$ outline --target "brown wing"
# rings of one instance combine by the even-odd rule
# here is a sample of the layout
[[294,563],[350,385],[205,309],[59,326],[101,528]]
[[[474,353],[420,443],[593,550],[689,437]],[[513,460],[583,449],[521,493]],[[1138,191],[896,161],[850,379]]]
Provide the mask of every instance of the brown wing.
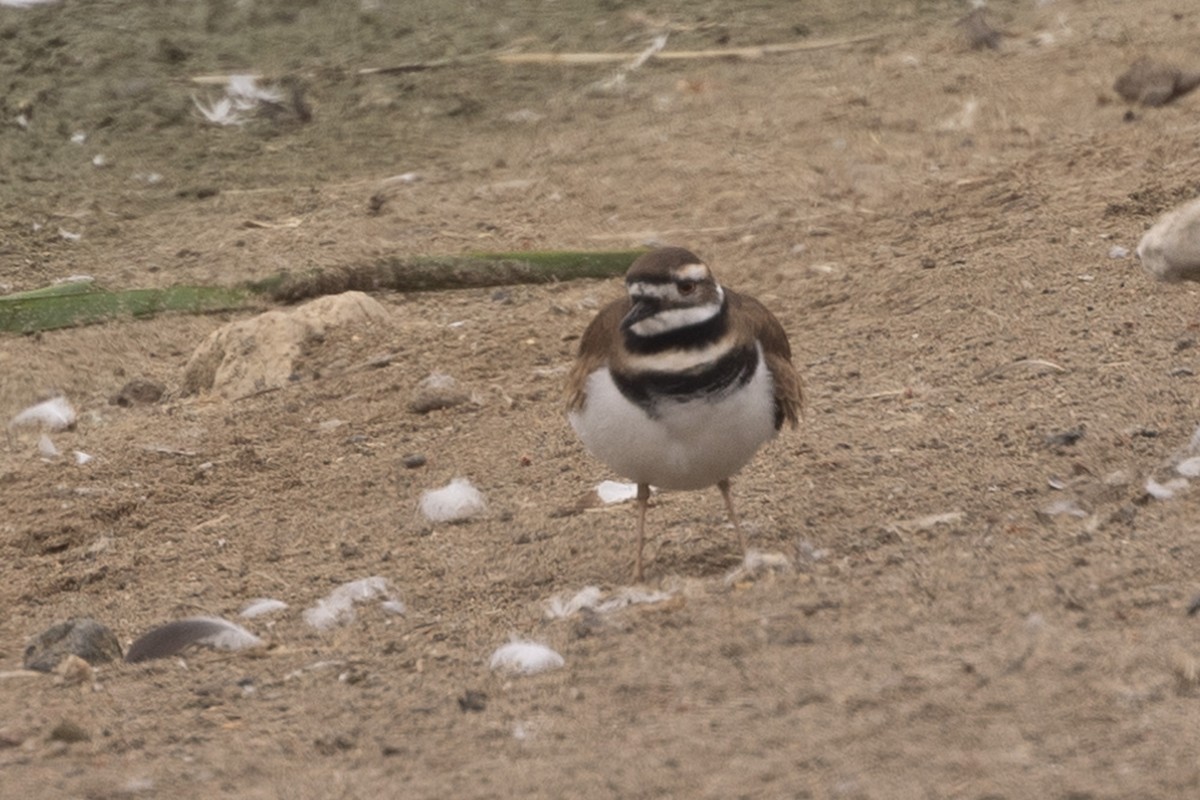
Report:
[[618,332],[621,319],[628,313],[631,307],[631,300],[626,296],[613,301],[603,308],[586,328],[581,338],[578,354],[567,381],[566,388],[568,410],[577,410],[583,407],[585,399],[585,387],[588,376],[597,369],[606,364]]
[[800,413],[803,407],[803,389],[802,382],[791,361],[791,349],[784,329],[776,317],[755,298],[725,289],[730,309],[741,323],[749,327],[762,346],[765,360],[773,379],[777,412],[777,428],[786,420],[793,429],[798,426]]

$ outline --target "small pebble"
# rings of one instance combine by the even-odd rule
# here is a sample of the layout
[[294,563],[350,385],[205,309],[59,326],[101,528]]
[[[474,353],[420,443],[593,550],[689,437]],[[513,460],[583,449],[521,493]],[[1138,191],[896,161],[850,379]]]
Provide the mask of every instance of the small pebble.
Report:
[[1046,435],[1044,439],[1046,445],[1052,447],[1069,446],[1074,444],[1084,437],[1084,430],[1077,428],[1069,430]]
[[49,741],[56,741],[66,743],[75,743],[87,741],[91,740],[91,735],[81,726],[77,723],[67,720],[63,720],[56,725],[48,734]]
[[424,466],[427,462],[425,455],[415,454],[410,454],[402,457],[402,463],[405,468],[410,469],[415,469]]
[[478,690],[468,689],[459,697],[457,701],[461,711],[466,712],[480,712],[485,710],[487,706],[488,695],[484,692]]
[[978,8],[954,24],[961,29],[964,43],[973,50],[992,49],[997,49],[1001,43],[1002,33],[990,25],[985,16],[984,8]]
[[469,394],[461,388],[453,377],[442,373],[435,372],[419,383],[408,405],[410,411],[420,414],[425,414],[431,411],[449,408],[465,403],[469,400]]
[[129,381],[114,395],[109,400],[110,404],[125,407],[130,407],[138,405],[148,405],[156,403],[161,399],[165,391],[165,387],[161,384],[144,378],[136,378]]
[[1127,102],[1140,104],[1147,107],[1156,107],[1164,105],[1194,90],[1200,83],[1200,72],[1186,71],[1172,64],[1155,60],[1147,57],[1141,57],[1131,65],[1129,69],[1116,79],[1113,88]]

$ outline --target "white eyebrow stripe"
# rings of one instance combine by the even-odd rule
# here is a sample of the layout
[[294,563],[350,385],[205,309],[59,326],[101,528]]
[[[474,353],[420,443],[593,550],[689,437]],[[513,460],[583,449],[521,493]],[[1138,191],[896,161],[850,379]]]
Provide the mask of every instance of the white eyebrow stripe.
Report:
[[630,329],[638,336],[648,337],[699,324],[714,318],[721,312],[722,304],[719,298],[715,301],[704,305],[665,309],[632,325]]
[[707,279],[710,274],[708,267],[700,263],[684,265],[674,271],[674,277],[678,280],[687,280],[699,282]]

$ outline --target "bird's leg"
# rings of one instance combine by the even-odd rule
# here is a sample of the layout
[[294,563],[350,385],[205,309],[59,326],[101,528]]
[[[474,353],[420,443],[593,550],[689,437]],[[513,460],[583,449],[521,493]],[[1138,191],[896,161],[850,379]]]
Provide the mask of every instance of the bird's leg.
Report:
[[727,511],[729,517],[737,533],[740,545],[744,556],[747,551],[747,542],[741,526],[739,518],[735,510],[731,490],[731,484],[729,479],[722,479],[717,485],[721,492]]
[[644,574],[643,569],[643,555],[645,520],[650,494],[650,488],[648,484],[641,483],[637,484],[637,545],[634,578],[635,583],[642,583]]

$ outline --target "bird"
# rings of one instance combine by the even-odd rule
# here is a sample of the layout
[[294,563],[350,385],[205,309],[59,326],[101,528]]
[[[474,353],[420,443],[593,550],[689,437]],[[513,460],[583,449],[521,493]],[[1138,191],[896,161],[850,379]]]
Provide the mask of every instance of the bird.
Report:
[[784,424],[797,428],[803,404],[802,381],[794,366],[788,337],[780,321],[757,299],[722,286],[702,258],[681,247],[659,247],[636,258],[625,275],[626,294],[603,307],[584,330],[566,386],[568,421],[588,452],[637,486],[635,582],[644,581],[645,524],[651,486],[671,490],[698,490],[717,486],[744,554],[748,545],[732,500],[731,479]]

